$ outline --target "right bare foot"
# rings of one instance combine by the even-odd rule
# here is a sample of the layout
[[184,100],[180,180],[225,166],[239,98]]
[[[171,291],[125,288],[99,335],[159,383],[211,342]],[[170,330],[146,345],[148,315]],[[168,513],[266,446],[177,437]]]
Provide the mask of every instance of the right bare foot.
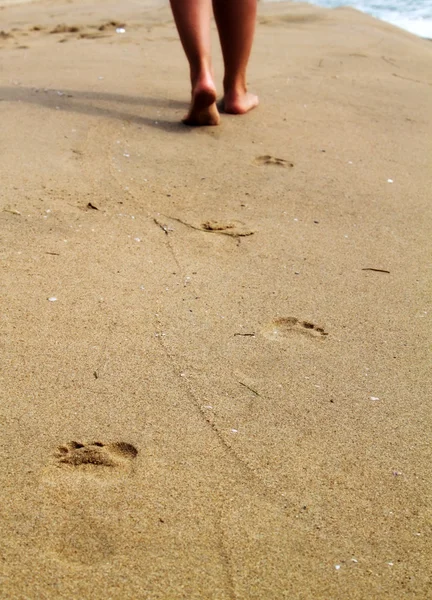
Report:
[[246,91],[240,93],[237,91],[232,92],[226,92],[224,96],[223,103],[224,108],[225,112],[232,114],[244,114],[248,112],[257,106],[259,102],[258,96]]
[[215,126],[219,125],[220,117],[216,104],[216,90],[213,81],[210,76],[205,76],[198,79],[193,86],[192,93],[192,97],[190,109],[187,115],[182,121],[184,124],[192,126]]

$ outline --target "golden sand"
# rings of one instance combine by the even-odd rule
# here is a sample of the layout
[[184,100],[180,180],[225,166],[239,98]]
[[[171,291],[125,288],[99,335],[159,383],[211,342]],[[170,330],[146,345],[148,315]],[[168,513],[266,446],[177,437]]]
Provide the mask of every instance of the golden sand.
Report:
[[[431,276],[431,43],[349,9],[325,10],[308,5],[284,4],[261,6],[250,72],[250,88],[260,96],[261,106],[245,117],[224,115],[219,128],[189,129],[180,124],[189,96],[187,66],[169,11],[134,1],[42,2],[1,8],[0,139],[1,172],[0,215],[2,314],[1,343],[0,598],[9,599],[147,600],[160,599],[314,600],[425,599],[431,597]],[[223,72],[214,32],[217,83]]]

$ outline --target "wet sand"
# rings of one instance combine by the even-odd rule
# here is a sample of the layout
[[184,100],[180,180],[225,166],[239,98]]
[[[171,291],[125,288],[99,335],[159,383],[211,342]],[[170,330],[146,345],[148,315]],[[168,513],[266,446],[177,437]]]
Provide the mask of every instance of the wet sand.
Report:
[[[0,533],[2,599],[130,599],[425,599],[431,595],[431,272],[430,174],[432,85],[430,43],[350,9],[328,11],[304,4],[261,5],[249,77],[250,89],[260,95],[261,106],[245,117],[223,115],[219,128],[188,129],[180,123],[189,97],[187,67],[168,9],[136,2],[43,2],[0,8],[0,99],[2,314]],[[216,76],[220,87],[222,65],[214,31]]]

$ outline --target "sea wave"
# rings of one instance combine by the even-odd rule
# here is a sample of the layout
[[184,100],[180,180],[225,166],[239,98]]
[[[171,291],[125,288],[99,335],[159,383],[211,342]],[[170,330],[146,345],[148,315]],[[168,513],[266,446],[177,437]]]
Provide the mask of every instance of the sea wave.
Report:
[[359,0],[355,1],[339,0],[308,0],[310,3],[325,7],[332,8],[349,5],[361,11],[413,33],[421,37],[432,38],[432,0]]

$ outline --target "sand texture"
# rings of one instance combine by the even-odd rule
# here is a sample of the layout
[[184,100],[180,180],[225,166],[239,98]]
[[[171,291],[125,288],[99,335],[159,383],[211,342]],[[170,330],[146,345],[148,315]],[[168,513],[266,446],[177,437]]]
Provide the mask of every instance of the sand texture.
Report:
[[[196,129],[180,124],[189,97],[188,68],[168,9],[136,1],[43,2],[0,7],[0,172],[1,341],[0,598],[10,600],[200,600],[392,600],[432,598],[431,484],[431,272],[432,44],[350,9],[326,10],[299,4],[261,5],[249,76],[251,89],[260,95],[261,106],[245,117],[222,115],[221,127]],[[216,76],[220,88],[222,64],[214,30]]]

